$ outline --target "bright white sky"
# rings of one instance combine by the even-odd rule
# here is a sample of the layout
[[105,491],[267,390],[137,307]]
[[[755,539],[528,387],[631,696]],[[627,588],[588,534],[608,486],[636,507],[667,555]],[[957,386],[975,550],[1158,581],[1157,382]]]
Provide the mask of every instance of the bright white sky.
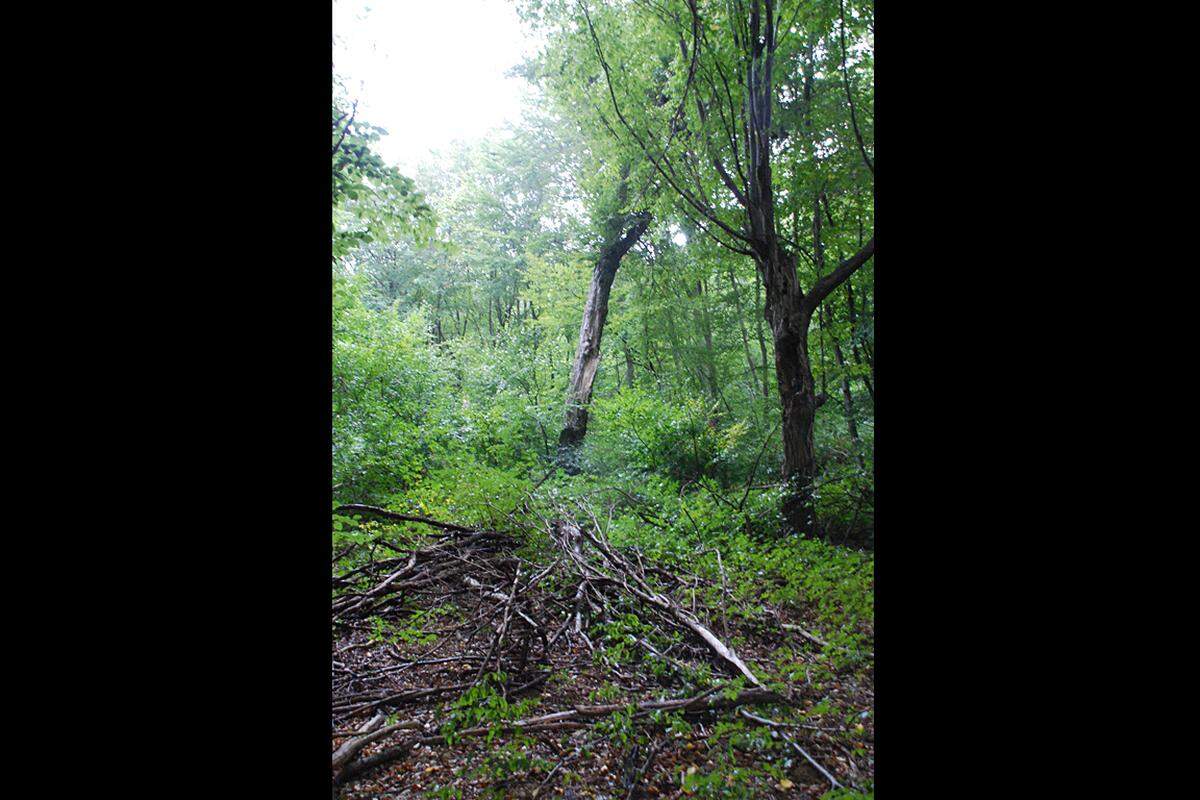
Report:
[[535,41],[527,36],[510,0],[333,0],[334,68],[344,79],[351,96],[359,100],[359,117],[390,132],[379,142],[378,153],[410,176],[433,149],[440,149],[455,139],[474,140],[508,121],[516,122],[521,115],[522,97],[527,89],[522,79],[505,77],[505,72],[538,49]]

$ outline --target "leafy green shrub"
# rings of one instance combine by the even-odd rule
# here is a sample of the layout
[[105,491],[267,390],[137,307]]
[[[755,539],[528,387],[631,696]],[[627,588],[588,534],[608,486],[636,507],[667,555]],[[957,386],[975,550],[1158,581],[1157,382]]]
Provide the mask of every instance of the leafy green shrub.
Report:
[[334,280],[333,359],[333,480],[344,496],[360,500],[374,500],[384,493],[411,485],[419,478],[433,444],[427,428],[437,409],[438,370],[435,355],[428,343],[424,319],[418,311],[401,319],[395,315],[370,312],[362,305],[351,281],[340,277]]
[[696,398],[679,403],[672,403],[638,388],[628,388],[611,396],[593,399],[586,455],[591,469],[623,478],[654,472],[682,483],[708,476],[724,483],[747,472],[747,456],[752,459],[748,424],[743,421],[728,421],[722,426],[722,417],[708,403]]
[[681,481],[702,474],[714,456],[715,440],[704,417],[706,409],[696,400],[681,406],[667,403],[640,390],[635,389],[593,400],[587,457],[595,469],[620,475],[658,472]]

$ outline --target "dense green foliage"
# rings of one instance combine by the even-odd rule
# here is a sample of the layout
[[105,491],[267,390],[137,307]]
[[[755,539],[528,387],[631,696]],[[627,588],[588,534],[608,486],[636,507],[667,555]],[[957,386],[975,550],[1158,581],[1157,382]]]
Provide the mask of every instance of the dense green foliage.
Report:
[[385,241],[408,234],[418,240],[426,240],[432,232],[433,218],[431,210],[420,193],[415,190],[413,181],[386,163],[371,147],[386,131],[357,119],[357,104],[348,103],[339,84],[334,82],[335,92],[332,107],[332,153],[333,257],[335,261],[360,246],[373,241]]
[[[655,171],[650,155],[707,147],[732,166],[736,148],[717,144],[735,123],[683,101],[690,74],[715,85],[738,70],[736,49],[726,41],[724,3],[702,2],[709,30],[690,30],[686,3],[597,3],[587,19],[575,0],[525,0],[518,5],[526,22],[545,36],[545,48],[521,68],[538,101],[520,122],[479,142],[451,144],[407,179],[372,152],[380,131],[357,121],[333,154],[333,483],[336,503],[365,503],[460,524],[535,531],[564,508],[604,530],[612,544],[707,579],[692,596],[693,605],[749,622],[781,608],[816,623],[824,660],[817,667],[782,645],[760,677],[773,687],[802,681],[817,694],[833,685],[835,671],[867,670],[873,658],[873,557],[874,517],[874,266],[869,262],[827,298],[813,322],[808,343],[814,381],[825,398],[815,414],[816,511],[824,541],[789,536],[780,514],[782,453],[780,407],[771,334],[764,319],[764,284],[753,260],[724,246]],[[797,252],[799,277],[809,286],[821,276],[822,260],[806,242],[819,227],[832,264],[852,253],[873,230],[873,13],[869,3],[788,3],[777,71],[776,214]],[[643,210],[654,215],[650,229],[623,260],[612,291],[579,475],[568,475],[556,465],[556,449],[589,277],[613,220]],[[748,796],[751,771],[735,762],[734,751],[779,748],[765,730],[736,719],[709,734],[728,751],[711,773],[688,774],[684,785],[694,796]],[[529,709],[499,692],[505,676],[485,675],[453,705],[442,733],[519,718]],[[635,608],[596,627],[605,664],[636,657],[627,643],[642,633]],[[414,529],[335,516],[335,549],[382,536],[397,546],[419,535]],[[708,170],[687,176],[688,185],[735,227],[739,224],[719,174]],[[478,774],[491,778],[531,769],[518,735],[496,750]],[[412,615],[409,627],[378,626],[378,641],[422,643],[437,607]],[[640,735],[617,713],[598,729],[613,741]],[[333,106],[335,144],[354,106],[341,97]],[[688,42],[702,34],[712,43],[693,65]],[[818,704],[804,719],[821,722],[839,715]],[[656,132],[653,147],[634,141],[628,130]],[[696,688],[716,686],[711,675],[687,675]],[[606,81],[598,52],[613,66],[615,82]],[[835,719],[851,731],[844,744],[858,748],[851,720]],[[533,554],[546,544],[535,537],[524,544]],[[623,130],[614,108],[630,118]]]
[[[588,473],[635,487],[662,478],[684,493],[759,498],[779,479],[781,451],[771,338],[762,317],[762,285],[752,260],[723,248],[699,230],[615,124],[592,41],[584,34],[577,4],[538,2],[521,6],[529,22],[547,31],[547,47],[522,70],[543,98],[522,123],[474,145],[454,144],[415,176],[422,193],[371,152],[372,128],[354,125],[355,158],[335,155],[335,474],[340,500],[404,502],[418,485],[467,464],[536,480],[546,472],[562,422],[564,389],[577,340],[584,293],[606,222],[614,212],[652,207],[656,223],[623,262],[612,293],[584,456]],[[838,4],[812,3],[789,10],[805,27],[785,36],[779,72],[781,208],[798,243],[812,224],[812,191],[821,189],[825,250],[845,256],[872,226],[872,193],[863,189],[863,166],[845,104]],[[873,266],[869,263],[825,303],[809,338],[814,380],[827,399],[817,412],[818,514],[831,539],[869,542],[873,534]],[[610,63],[621,63],[618,96],[647,129],[668,130],[673,106],[635,102],[676,85],[689,65],[681,56],[676,25],[635,5],[592,9]],[[846,6],[850,83],[857,97],[857,126],[870,143],[870,8]],[[615,197],[621,163],[633,164],[624,205]],[[425,204],[436,212],[435,240],[411,234],[433,220]],[[808,74],[813,102],[802,109],[797,99]],[[815,132],[800,136],[802,115]],[[702,175],[715,197],[719,181]],[[376,187],[355,197],[355,185]]]

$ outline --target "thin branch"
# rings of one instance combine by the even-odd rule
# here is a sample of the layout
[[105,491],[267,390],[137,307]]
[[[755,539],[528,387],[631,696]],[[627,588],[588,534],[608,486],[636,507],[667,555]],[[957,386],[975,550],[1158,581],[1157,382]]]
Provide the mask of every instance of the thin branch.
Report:
[[[620,108],[611,78],[610,68],[605,57],[585,2],[579,2],[579,7],[583,11],[592,40],[604,74],[609,94],[614,110],[622,124],[634,139],[647,157],[672,188],[698,212],[720,228],[731,237],[750,243],[750,239],[721,220],[712,209],[695,198],[676,181],[673,168],[668,172],[652,153],[647,145],[626,118]],[[670,166],[665,153],[661,159]]]
[[840,18],[839,32],[841,45],[843,83],[849,106],[852,125],[862,158],[873,176],[874,172],[873,162],[866,153],[864,142],[857,121],[848,72],[847,63],[847,53],[845,39],[845,25],[844,0],[839,0]]
[[841,263],[830,273],[819,279],[805,296],[803,300],[804,310],[808,313],[815,311],[820,304],[833,290],[847,279],[873,256],[875,247],[873,235],[864,246],[855,254]]
[[[840,788],[841,784],[822,766],[810,755],[793,740],[785,734],[780,731],[780,736],[786,741],[823,775],[832,784],[833,788]],[[767,725],[774,728],[782,728],[786,726],[782,723],[752,714],[744,709],[739,709],[741,713],[751,720]]]
[[348,121],[342,130],[339,140],[333,147],[331,155],[336,155],[344,140],[354,121],[357,109],[357,101],[355,101],[353,105],[352,112]]

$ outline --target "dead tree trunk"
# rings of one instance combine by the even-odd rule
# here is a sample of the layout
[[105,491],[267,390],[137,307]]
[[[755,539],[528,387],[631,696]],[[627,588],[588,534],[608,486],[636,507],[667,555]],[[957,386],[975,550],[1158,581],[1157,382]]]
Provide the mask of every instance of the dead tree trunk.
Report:
[[567,390],[564,426],[560,435],[558,463],[570,473],[578,472],[578,448],[587,433],[588,410],[593,388],[593,384],[600,358],[600,345],[608,309],[610,291],[622,258],[644,233],[650,222],[650,214],[643,212],[614,220],[609,229],[618,235],[607,242],[595,265],[584,308],[579,340]]

